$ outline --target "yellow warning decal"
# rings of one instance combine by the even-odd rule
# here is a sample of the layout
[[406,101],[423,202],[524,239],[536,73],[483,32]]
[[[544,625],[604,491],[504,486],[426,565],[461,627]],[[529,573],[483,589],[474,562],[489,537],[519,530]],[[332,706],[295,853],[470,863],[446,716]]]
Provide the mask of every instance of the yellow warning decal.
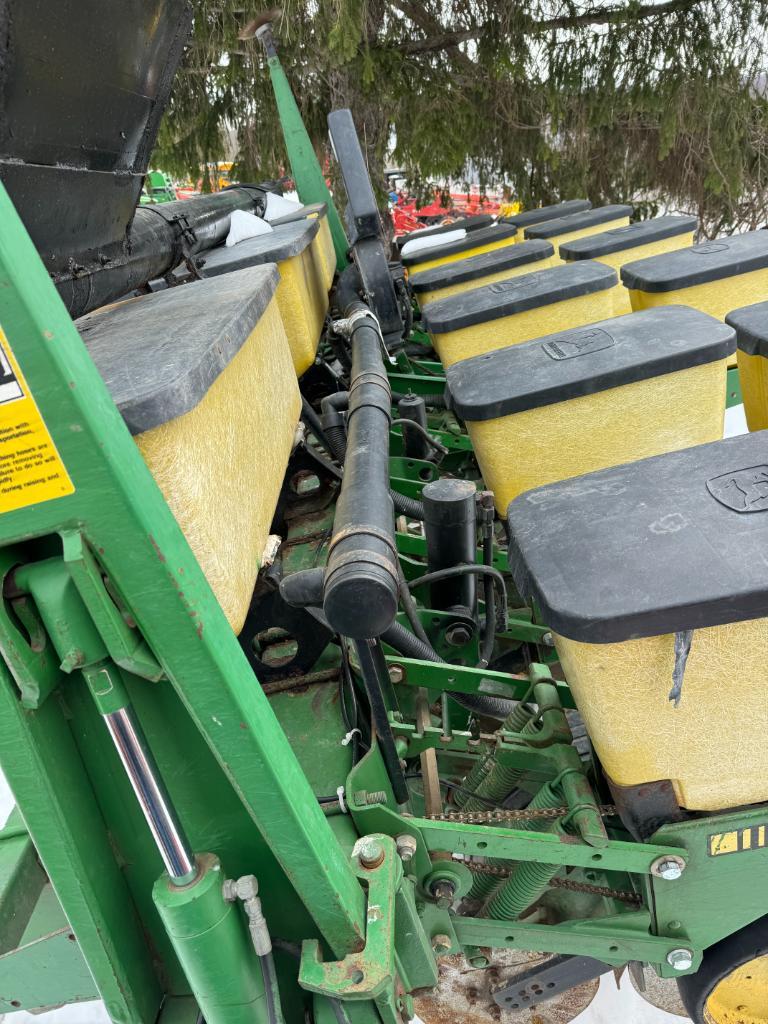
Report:
[[762,824],[745,828],[712,835],[708,839],[708,852],[710,856],[716,856],[765,848],[768,844],[768,825]]
[[74,493],[75,489],[22,374],[4,333],[0,327],[0,514]]

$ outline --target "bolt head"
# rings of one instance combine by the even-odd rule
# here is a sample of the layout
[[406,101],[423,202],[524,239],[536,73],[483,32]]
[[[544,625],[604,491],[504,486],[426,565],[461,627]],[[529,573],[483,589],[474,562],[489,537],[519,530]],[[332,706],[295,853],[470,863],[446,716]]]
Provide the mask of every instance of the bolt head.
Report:
[[674,970],[683,972],[688,970],[692,967],[693,961],[693,954],[691,950],[684,948],[678,948],[669,952],[667,956],[667,962]]
[[411,860],[415,854],[417,849],[417,840],[411,834],[403,834],[396,837],[396,846],[397,852],[403,862],[407,862]]
[[390,681],[394,684],[399,684],[403,682],[405,675],[403,667],[399,665],[391,665],[389,668],[389,675]]
[[554,640],[553,636],[551,632],[547,632],[542,635],[541,640],[541,645],[549,647],[554,647]]
[[682,875],[685,868],[685,862],[679,857],[670,856],[660,858],[653,863],[651,867],[651,873],[656,876],[665,880],[670,881],[679,879]]
[[433,937],[431,943],[433,951],[436,955],[440,955],[446,953],[450,950],[452,943],[450,937],[446,934],[438,934]]
[[382,844],[376,839],[372,837],[365,837],[357,841],[354,851],[358,858],[360,863],[364,868],[371,869],[377,867],[383,862],[385,854]]
[[456,887],[453,882],[447,879],[438,879],[430,885],[430,892],[437,906],[442,909],[448,909],[453,903],[456,891]]
[[469,643],[472,637],[469,627],[463,624],[457,624],[448,628],[445,634],[445,640],[449,645],[459,647]]

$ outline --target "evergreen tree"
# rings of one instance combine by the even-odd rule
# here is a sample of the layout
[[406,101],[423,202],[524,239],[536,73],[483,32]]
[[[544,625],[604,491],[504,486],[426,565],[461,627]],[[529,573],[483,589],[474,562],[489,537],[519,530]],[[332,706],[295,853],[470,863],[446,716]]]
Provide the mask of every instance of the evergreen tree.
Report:
[[[394,143],[393,161],[409,173],[411,185],[425,192],[430,180],[463,180],[469,160],[485,188],[506,183],[525,206],[585,195],[595,203],[632,201],[646,215],[662,209],[697,213],[708,235],[768,223],[768,103],[764,62],[768,0],[664,0],[660,2],[571,0],[289,0],[273,22],[281,58],[321,159],[327,152],[326,114],[335,107],[349,106],[354,114],[375,183],[382,187],[386,153]],[[199,174],[200,165],[221,157],[222,130],[233,125],[241,147],[235,172],[245,181],[285,172],[286,159],[266,65],[258,41],[238,41],[238,33],[258,11],[244,8],[242,0],[195,0],[194,34],[177,77],[155,162],[174,172]]]

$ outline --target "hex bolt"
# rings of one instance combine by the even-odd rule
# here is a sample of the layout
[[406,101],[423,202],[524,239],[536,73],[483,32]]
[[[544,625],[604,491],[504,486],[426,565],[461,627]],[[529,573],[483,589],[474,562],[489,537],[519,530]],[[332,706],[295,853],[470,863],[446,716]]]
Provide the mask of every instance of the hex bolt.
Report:
[[693,962],[693,955],[692,951],[686,948],[677,948],[669,952],[666,959],[668,964],[675,970],[681,972],[689,970],[692,966]]
[[449,645],[458,647],[466,645],[471,640],[472,636],[470,629],[465,625],[460,623],[450,626],[445,633],[445,640]]
[[398,684],[402,683],[405,677],[405,671],[401,665],[394,664],[389,666],[389,672],[388,672],[390,680],[393,684]]
[[654,861],[651,866],[651,872],[653,875],[668,881],[676,880],[681,877],[685,868],[685,863],[680,857],[672,856],[663,856]]
[[430,892],[437,906],[442,909],[449,909],[454,900],[456,889],[455,884],[447,879],[438,879],[430,887]]
[[541,645],[549,647],[554,647],[554,640],[552,632],[547,632],[542,635],[541,640]]
[[433,951],[437,956],[448,952],[452,945],[451,938],[446,934],[437,934],[432,939],[431,943]]
[[409,862],[415,854],[417,849],[417,842],[416,838],[409,834],[402,834],[396,837],[396,846],[397,852],[403,862]]
[[356,844],[355,851],[358,857],[361,866],[367,869],[373,869],[379,866],[383,862],[385,854],[382,844],[376,839],[372,837],[365,837]]

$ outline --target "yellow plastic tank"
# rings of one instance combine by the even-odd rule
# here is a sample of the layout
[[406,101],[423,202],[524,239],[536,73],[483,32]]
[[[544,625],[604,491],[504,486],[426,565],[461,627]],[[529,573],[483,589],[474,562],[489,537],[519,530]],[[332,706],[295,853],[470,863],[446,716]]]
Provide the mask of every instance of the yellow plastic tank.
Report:
[[293,443],[302,403],[276,296],[279,279],[276,265],[265,265],[147,295],[88,315],[77,321],[78,330],[236,634],[244,623]]
[[322,332],[329,303],[327,290],[317,271],[312,251],[312,243],[318,238],[321,221],[316,218],[302,218],[275,226],[272,231],[246,240],[232,247],[220,246],[197,257],[201,276],[205,278],[217,276],[245,268],[270,263],[276,263],[281,274],[276,297],[287,335],[296,373],[300,376],[313,364]]
[[[595,259],[619,272],[625,263],[689,247],[693,244],[697,221],[695,217],[667,215],[567,242],[560,246],[559,255],[566,263],[586,259]],[[621,315],[632,311],[629,293],[620,283],[614,293],[614,314]]]
[[587,210],[527,227],[524,231],[524,239],[543,239],[551,242],[555,250],[555,260],[559,260],[558,250],[561,245],[572,241],[628,225],[634,209],[630,205],[614,204]]
[[497,509],[502,516],[516,496],[533,488],[607,467],[722,438],[725,403],[727,358],[735,346],[734,330],[715,319],[684,306],[608,319],[582,328],[572,329],[455,363],[446,372],[449,406],[466,424],[485,484],[494,492]]
[[768,704],[762,667],[768,654],[768,584],[764,557],[768,546],[768,434],[762,432],[731,438],[557,483],[521,495],[509,506],[509,565],[520,593],[537,606],[541,620],[551,628],[564,672],[623,816],[641,823],[649,808],[656,820],[645,821],[647,835],[659,824],[660,809],[710,812],[768,801]]
[[566,200],[559,203],[522,211],[498,218],[500,222],[513,225],[517,228],[516,242],[523,242],[526,228],[552,220],[559,219],[576,213],[580,213],[591,209],[591,201],[584,199]]
[[[414,244],[414,239],[401,249],[401,261],[410,273],[421,272],[454,261],[463,259],[509,246],[515,243],[516,231],[513,225],[493,224],[488,227],[475,230],[458,229],[446,233],[449,240],[443,243],[439,235],[429,236],[418,242],[425,248],[411,249]],[[453,237],[454,233],[461,237]]]
[[422,309],[422,320],[445,367],[458,361],[545,335],[611,317],[613,305],[612,290],[618,281],[615,272],[594,261],[584,261],[576,265],[562,266],[530,273],[475,289],[428,304]]
[[747,424],[750,431],[768,429],[768,300],[734,310],[725,317],[726,322],[736,330],[737,342],[737,359],[740,383]]
[[733,309],[768,299],[768,231],[755,231],[708,242],[675,252],[625,264],[621,271],[621,278],[629,292],[633,311],[673,303],[684,303],[722,319]]
[[321,291],[329,292],[333,283],[336,271],[336,256],[327,213],[327,205],[322,203],[304,205],[301,210],[273,219],[270,223],[274,227],[307,219],[317,219],[320,229],[311,244],[313,258],[318,278],[321,283]]
[[410,275],[409,280],[420,306],[483,286],[549,267],[554,251],[550,243],[542,241],[531,241],[517,245],[509,246],[476,256],[448,263],[435,268]]

